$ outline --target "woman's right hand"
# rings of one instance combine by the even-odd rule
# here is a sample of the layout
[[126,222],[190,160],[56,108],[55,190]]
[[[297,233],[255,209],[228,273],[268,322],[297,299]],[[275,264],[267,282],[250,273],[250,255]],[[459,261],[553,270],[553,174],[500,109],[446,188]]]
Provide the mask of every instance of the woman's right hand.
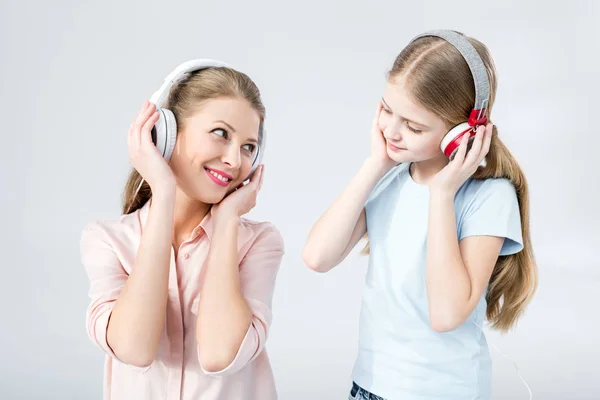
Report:
[[378,101],[375,116],[372,123],[371,132],[371,153],[368,160],[373,167],[377,169],[377,172],[383,175],[389,171],[392,168],[398,164],[388,156],[387,149],[387,144],[384,136],[379,126],[379,119],[383,107],[381,101]]
[[133,166],[150,186],[154,195],[161,190],[173,190],[175,183],[175,179],[171,169],[167,162],[162,156],[152,140],[151,133],[152,128],[159,118],[159,114],[156,110],[155,105],[146,100],[136,119],[131,125],[128,132],[128,141],[129,157],[130,161]]

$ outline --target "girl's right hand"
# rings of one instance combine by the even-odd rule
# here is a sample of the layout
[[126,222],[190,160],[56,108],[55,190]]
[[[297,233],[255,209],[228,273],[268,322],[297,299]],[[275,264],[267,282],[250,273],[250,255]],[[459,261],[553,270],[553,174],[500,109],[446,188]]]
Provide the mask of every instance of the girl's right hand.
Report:
[[159,114],[156,110],[155,105],[146,100],[136,119],[131,125],[128,132],[128,139],[129,159],[134,168],[139,172],[142,177],[150,186],[154,194],[163,189],[171,191],[175,184],[175,179],[171,169],[167,162],[162,156],[152,140],[151,131],[153,127],[159,118]]
[[383,133],[379,127],[379,120],[382,109],[382,105],[381,101],[378,101],[375,116],[372,123],[371,134],[371,153],[369,157],[369,162],[376,168],[378,173],[383,174],[387,173],[391,169],[398,164],[388,156],[387,149],[387,144]]

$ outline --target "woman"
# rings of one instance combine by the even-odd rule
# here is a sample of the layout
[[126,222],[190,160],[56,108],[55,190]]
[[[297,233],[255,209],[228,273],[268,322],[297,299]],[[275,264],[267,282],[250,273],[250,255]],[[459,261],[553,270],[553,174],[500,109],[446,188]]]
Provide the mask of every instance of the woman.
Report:
[[[263,180],[264,166],[258,164],[257,155],[261,149],[265,111],[258,88],[246,75],[218,62],[197,60],[185,64],[168,77],[157,98],[167,97],[163,108],[173,112],[172,120],[152,102],[145,102],[128,133],[129,158],[134,168],[126,184],[122,216],[110,220],[89,222],[83,233],[81,244],[82,260],[89,278],[91,302],[87,314],[87,330],[91,340],[106,352],[104,399],[179,399],[183,400],[276,399],[276,393],[272,371],[264,347],[271,321],[271,303],[275,281],[284,251],[282,236],[271,223],[251,221],[241,217],[253,208]],[[159,150],[152,140],[161,141],[165,123],[176,123],[176,139],[171,155]],[[242,185],[253,170],[257,171],[246,185]]]

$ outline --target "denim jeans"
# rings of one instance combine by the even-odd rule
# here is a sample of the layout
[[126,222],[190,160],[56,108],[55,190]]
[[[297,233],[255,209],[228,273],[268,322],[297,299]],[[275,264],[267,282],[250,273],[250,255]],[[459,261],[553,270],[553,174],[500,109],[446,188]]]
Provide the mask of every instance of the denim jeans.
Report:
[[350,390],[349,400],[385,400],[384,398],[376,395],[364,389],[358,385],[354,382],[353,381],[351,392]]

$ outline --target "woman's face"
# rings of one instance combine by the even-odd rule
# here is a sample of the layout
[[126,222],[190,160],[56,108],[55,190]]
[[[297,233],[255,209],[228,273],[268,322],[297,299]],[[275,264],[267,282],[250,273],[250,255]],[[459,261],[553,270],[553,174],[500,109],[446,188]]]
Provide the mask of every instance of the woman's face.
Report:
[[205,102],[199,105],[198,111],[184,121],[178,133],[174,152],[170,164],[180,189],[190,198],[206,204],[217,204],[230,192],[240,185],[249,175],[253,161],[257,153],[260,116],[247,100],[241,98],[219,97]]

